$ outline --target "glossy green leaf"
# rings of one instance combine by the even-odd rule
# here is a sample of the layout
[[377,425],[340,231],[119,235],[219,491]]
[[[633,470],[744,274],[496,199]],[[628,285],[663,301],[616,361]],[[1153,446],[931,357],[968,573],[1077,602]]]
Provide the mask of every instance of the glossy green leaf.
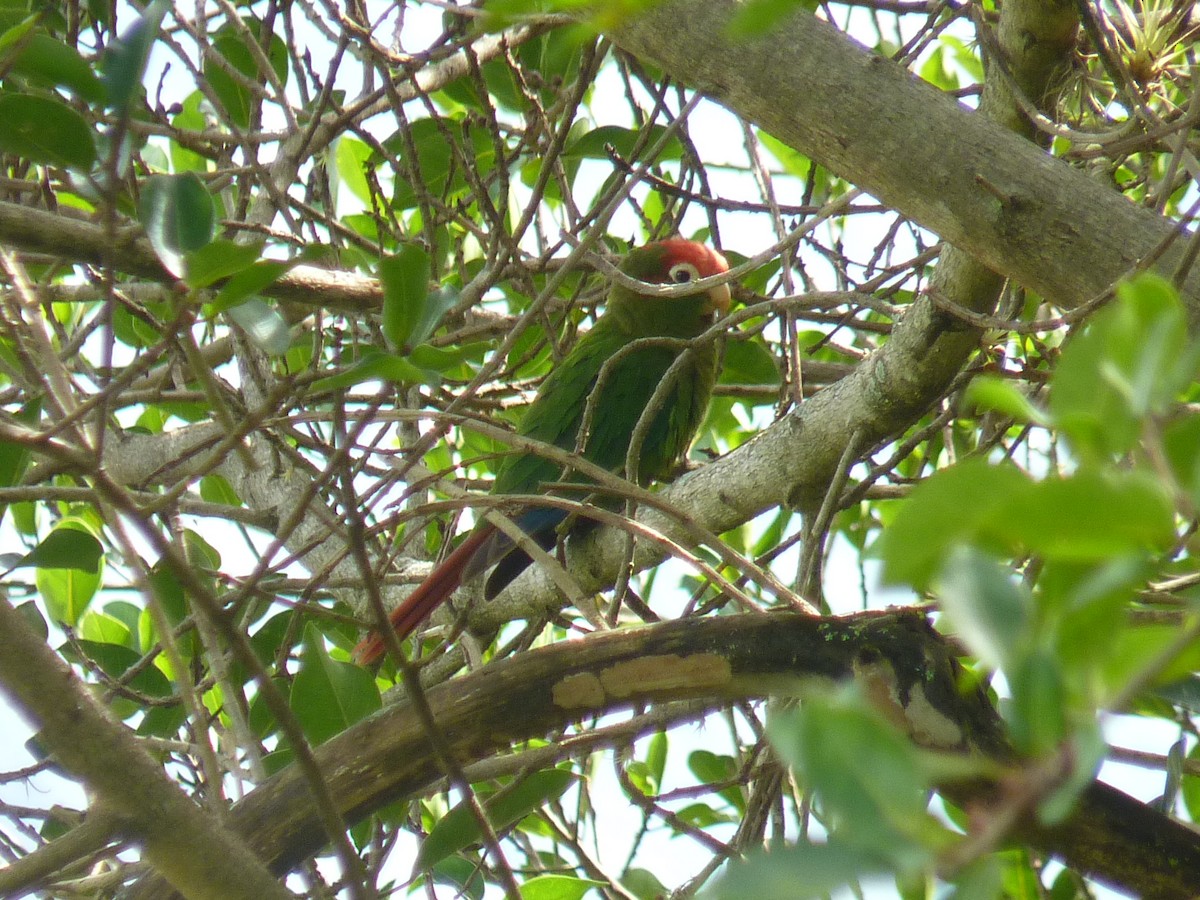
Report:
[[649,774],[657,788],[661,792],[664,781],[668,748],[668,734],[664,731],[659,731],[652,736],[647,749],[646,764]]
[[0,151],[24,158],[32,162],[82,170],[90,169],[96,160],[96,148],[92,129],[81,115],[61,101],[50,97],[0,91]]
[[802,708],[782,713],[768,721],[768,735],[780,756],[794,766],[806,785],[814,789],[826,813],[825,821],[835,837],[844,838],[901,868],[923,862],[930,840],[941,831],[926,809],[927,776],[916,747],[852,688],[826,696],[807,698]]
[[780,374],[778,364],[774,356],[761,341],[731,340],[726,345],[720,382],[724,384],[736,384],[774,386],[780,384]]
[[0,28],[5,29],[0,36],[0,66],[13,66],[21,47],[29,40],[30,33],[36,29],[40,22],[40,16],[36,14],[29,14],[29,8],[23,4],[17,5],[0,4]]
[[658,900],[667,896],[671,893],[655,874],[644,868],[634,867],[626,869],[622,876],[622,884],[633,893],[638,900]]
[[35,601],[29,601],[18,604],[16,608],[34,633],[43,639],[49,638],[49,629],[47,623]]
[[336,169],[341,184],[359,200],[365,204],[370,202],[370,190],[365,172],[367,162],[373,154],[372,150],[365,142],[351,135],[343,135],[336,141],[335,154]]
[[1023,655],[1006,673],[1013,697],[1005,708],[1015,746],[1022,752],[1034,756],[1046,754],[1054,750],[1067,736],[1067,694],[1060,662],[1048,650],[1036,649]]
[[767,132],[759,130],[756,133],[759,140],[783,166],[785,172],[800,179],[807,179],[813,164],[810,159],[792,148]]
[[[687,760],[688,766],[697,779],[703,783],[716,785],[736,781],[737,775],[737,764],[733,757],[726,754],[718,754],[702,749],[689,754]],[[723,799],[740,812],[745,810],[745,798],[740,788],[736,784],[721,788],[718,793]]]
[[200,495],[202,499],[208,502],[221,504],[236,507],[243,505],[243,501],[226,479],[217,473],[200,478]]
[[191,567],[207,575],[219,573],[222,567],[222,560],[220,552],[199,533],[191,529],[184,529],[184,539],[188,562]]
[[242,244],[223,238],[218,238],[187,254],[185,284],[195,289],[206,288],[223,279],[230,278],[244,271],[258,260],[262,249],[262,244]]
[[452,896],[457,900],[485,900],[487,893],[487,884],[478,859],[454,856],[441,860],[432,870],[432,881],[437,884],[447,885],[453,889]]
[[[608,159],[610,148],[627,161],[633,160],[640,141],[642,154],[649,152],[659,141],[666,130],[665,126],[655,124],[649,127],[648,133],[643,129],[633,129],[612,125],[598,127],[584,134],[567,146],[564,151],[564,157]],[[682,145],[677,138],[671,137],[658,156],[657,160],[678,159],[682,157]]]
[[[29,448],[19,443],[0,440],[0,488],[8,488],[19,484],[32,459],[32,455]],[[39,419],[41,411],[41,402],[33,399],[16,411],[13,417],[17,422],[27,425],[35,425]],[[0,522],[7,508],[7,503],[0,503]]]
[[373,676],[362,667],[331,659],[325,649],[324,640],[316,626],[310,623],[306,626],[299,670],[292,683],[290,706],[310,742],[316,745],[324,742],[381,707],[381,698]]
[[[435,196],[442,196],[461,182],[461,176],[454,172],[455,146],[458,142],[456,122],[431,118],[417,119],[409,125],[407,139],[400,132],[384,141],[385,148],[408,162],[413,170],[412,177],[419,177],[424,190]],[[417,195],[410,183],[408,174],[402,174],[395,179],[393,206],[399,209],[409,209],[418,206]]]
[[101,544],[87,527],[72,520],[66,520],[45,537],[33,550],[21,559],[20,566],[33,566],[45,569],[68,569],[98,575],[104,550]]
[[[203,72],[211,88],[233,123],[242,128],[250,126],[256,99],[247,86],[240,82],[215,60],[206,56],[203,66]],[[239,73],[252,84],[263,84],[266,80],[251,49],[246,43],[247,37],[231,26],[226,26],[219,30],[212,42],[213,51],[222,57],[227,66]],[[263,50],[275,76],[281,83],[286,84],[288,68],[286,45],[278,35],[272,34]],[[258,35],[262,29],[262,23],[248,17],[243,21],[251,35]]]
[[1028,492],[1031,482],[1019,469],[1007,464],[994,466],[981,459],[972,459],[938,472],[920,484],[902,504],[894,521],[883,532],[876,546],[876,551],[883,559],[885,581],[906,583],[924,590],[941,567],[951,547],[985,537],[989,520],[1000,510]]
[[1087,467],[1065,478],[1051,478],[1033,484],[1015,501],[997,509],[990,519],[991,527],[1022,547],[1050,558],[1099,561],[1138,550],[1164,550],[1174,542],[1174,513],[1170,499],[1159,482],[1146,472],[1101,469]]
[[291,260],[279,260],[263,259],[256,261],[233,274],[218,293],[212,305],[213,312],[221,312],[236,306],[255,294],[259,293],[297,265],[305,261],[310,256],[301,254]]
[[282,356],[290,348],[291,340],[288,324],[279,311],[259,298],[252,298],[229,309],[227,315],[243,329],[251,341],[266,354],[273,356]]
[[164,673],[154,666],[143,666],[141,654],[125,646],[88,640],[79,640],[80,648],[85,655],[109,676],[115,679],[122,679],[131,668],[138,667],[137,673],[128,683],[132,689],[154,697],[171,697],[174,693],[173,685]]
[[480,361],[493,346],[485,341],[455,346],[434,347],[429,344],[421,344],[413,347],[408,356],[409,361],[417,367],[437,372],[446,372],[459,366],[470,360]]
[[963,403],[996,412],[1021,423],[1047,424],[1048,417],[1033,404],[1011,380],[985,375],[974,378],[964,394]]
[[19,53],[7,63],[9,72],[22,75],[46,85],[65,87],[84,100],[98,103],[104,99],[105,92],[91,65],[86,62],[75,48],[61,42],[39,31],[22,42]]
[[373,350],[364,353],[362,359],[345,371],[322,379],[315,383],[314,388],[318,392],[342,389],[375,380],[407,385],[416,384],[437,384],[439,379],[436,373],[420,369],[402,357]]
[[969,547],[959,547],[952,552],[938,580],[938,598],[954,632],[979,658],[984,664],[992,668],[1005,668],[1013,659],[1027,639],[1030,620],[1030,600],[1020,586],[1013,581],[1012,573],[981,552]]
[[736,14],[730,21],[728,28],[730,36],[735,39],[743,39],[761,36],[782,24],[798,10],[813,11],[817,8],[817,0],[747,0],[740,5]]
[[520,884],[520,900],[581,900],[593,887],[599,890],[607,886],[604,882],[562,875],[538,875]]
[[885,873],[889,869],[882,859],[865,849],[836,841],[820,844],[801,843],[769,853],[757,852],[742,861],[731,864],[705,896],[715,900],[746,900],[750,898],[792,898],[799,900],[823,898],[835,893],[840,896],[839,889],[871,876]]
[[1051,382],[1049,411],[1078,454],[1087,459],[1108,458],[1130,451],[1142,430],[1142,420],[1151,413],[1161,413],[1197,372],[1197,346],[1187,344],[1186,317],[1172,286],[1156,275],[1145,274],[1119,287],[1117,301],[1098,313],[1083,332],[1074,336],[1063,348],[1061,359]]
[[[488,799],[483,805],[493,829],[497,832],[501,832],[550,801],[559,798],[575,780],[574,774],[564,769],[550,769],[532,773],[515,785]],[[481,840],[479,824],[471,810],[466,804],[459,804],[439,820],[423,842],[414,867],[414,873],[428,869],[441,860]]]
[[88,640],[99,643],[127,646],[133,649],[133,635],[130,629],[125,623],[110,615],[90,610],[82,616],[79,628],[79,636]]
[[127,111],[135,95],[140,89],[152,46],[157,39],[163,18],[170,7],[168,0],[153,0],[146,7],[137,21],[107,46],[101,65],[103,82],[107,92],[107,104],[122,114]]
[[[402,246],[396,254],[380,259],[378,274],[383,288],[382,331],[391,348],[401,350],[407,349],[430,295],[430,262],[428,254],[420,245],[410,243]],[[412,343],[421,343],[423,338]]]
[[186,255],[207,245],[212,239],[215,223],[212,199],[202,181],[193,172],[180,175],[161,175],[150,178],[143,184],[139,205],[139,217],[156,254],[165,267],[176,276],[182,278],[186,276]]

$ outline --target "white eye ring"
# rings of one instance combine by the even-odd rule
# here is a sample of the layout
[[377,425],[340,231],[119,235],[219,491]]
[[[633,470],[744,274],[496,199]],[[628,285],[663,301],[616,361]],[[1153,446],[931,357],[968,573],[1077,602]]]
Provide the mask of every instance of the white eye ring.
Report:
[[675,284],[686,284],[700,279],[700,274],[697,268],[693,264],[685,262],[680,262],[671,267],[668,271],[668,276],[671,282]]

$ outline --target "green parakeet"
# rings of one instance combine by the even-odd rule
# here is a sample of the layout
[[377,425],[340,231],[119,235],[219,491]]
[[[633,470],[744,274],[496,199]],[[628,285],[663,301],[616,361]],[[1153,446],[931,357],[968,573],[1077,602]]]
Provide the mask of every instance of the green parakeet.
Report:
[[[729,309],[730,291],[726,284],[676,298],[642,295],[622,285],[612,285],[603,314],[545,380],[520,422],[518,433],[569,451],[579,450],[581,424],[588,422],[581,453],[589,462],[623,475],[631,440],[660,383],[685,349],[682,342],[701,334]],[[643,485],[668,475],[684,457],[704,417],[718,374],[718,349],[713,341],[692,348],[645,425],[635,479]],[[531,563],[529,556],[485,520],[390,615],[390,624],[403,639],[467,579],[490,569],[484,592],[489,600]],[[650,284],[683,284],[729,271],[724,256],[702,244],[678,238],[652,243],[628,253],[620,268],[627,275]],[[537,453],[508,454],[500,463],[492,491],[497,494],[536,494],[564,476],[561,466]],[[512,515],[514,522],[546,549],[553,548],[566,513],[561,509],[531,506]],[[356,646],[354,657],[365,665],[381,657],[385,644],[374,632]]]

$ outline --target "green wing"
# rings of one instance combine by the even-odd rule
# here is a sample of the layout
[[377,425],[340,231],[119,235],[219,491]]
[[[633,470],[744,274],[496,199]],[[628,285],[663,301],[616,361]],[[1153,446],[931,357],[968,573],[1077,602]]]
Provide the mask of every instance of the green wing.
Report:
[[[651,345],[620,353],[633,339],[603,318],[579,342],[564,362],[551,373],[523,418],[519,433],[574,452],[584,416],[589,416],[589,435],[583,455],[591,462],[613,472],[623,471],[630,441],[657,388],[679,353],[678,343]],[[687,365],[681,368],[646,427],[639,457],[638,480],[643,484],[668,474],[687,449],[701,423],[716,376],[716,351],[710,348],[692,354]],[[514,453],[503,460],[493,489],[499,493],[535,493],[542,484],[560,479],[561,467],[536,453]]]

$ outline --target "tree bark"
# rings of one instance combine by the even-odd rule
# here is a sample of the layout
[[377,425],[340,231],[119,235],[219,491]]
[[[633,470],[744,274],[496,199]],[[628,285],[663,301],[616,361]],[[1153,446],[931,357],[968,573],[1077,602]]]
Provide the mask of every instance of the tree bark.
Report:
[[[698,699],[713,707],[732,701],[773,696],[802,696],[854,678],[886,717],[924,747],[975,754],[1006,764],[1013,762],[1000,721],[981,688],[964,689],[955,649],[931,627],[922,611],[890,610],[837,618],[768,614],[678,621],[605,633],[529,651],[428,690],[427,699],[448,747],[461,765],[484,759],[518,741],[562,731],[579,722],[644,704]],[[1081,811],[1061,826],[1049,828],[1030,822],[1018,831],[1035,846],[1054,851],[1099,878],[1147,897],[1185,897],[1200,880],[1200,835],[1106,786],[1096,785],[1086,795]],[[347,821],[357,821],[396,799],[414,794],[442,777],[429,737],[409,704],[395,704],[351,727],[316,750],[319,763]],[[323,846],[326,837],[302,778],[291,766],[257,788],[232,810],[233,826],[276,873],[283,874]],[[963,807],[996,801],[1004,789],[997,781],[980,779],[947,785],[947,794]],[[170,896],[163,883],[147,878],[129,894],[130,900]],[[1132,816],[1139,823],[1139,841],[1131,841],[1122,824]]]

